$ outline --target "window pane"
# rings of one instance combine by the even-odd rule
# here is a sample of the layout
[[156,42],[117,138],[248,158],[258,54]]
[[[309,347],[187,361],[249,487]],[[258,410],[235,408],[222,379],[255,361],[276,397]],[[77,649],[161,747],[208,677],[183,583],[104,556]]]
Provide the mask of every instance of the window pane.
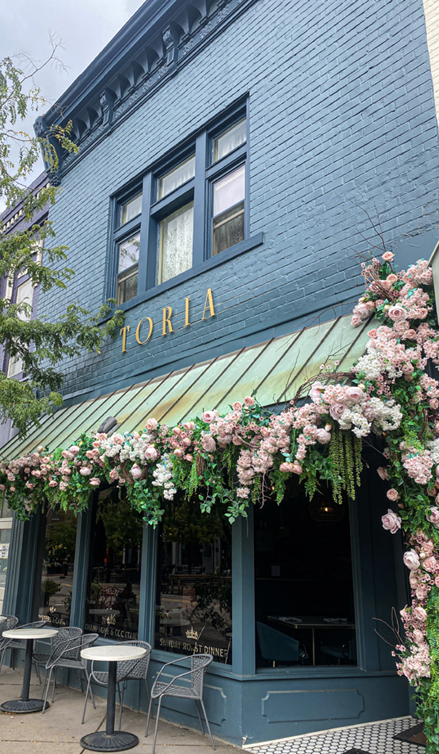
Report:
[[137,216],[141,213],[142,203],[142,192],[127,202],[121,206],[121,212],[120,225],[124,225],[132,219]]
[[38,599],[38,618],[45,620],[52,626],[69,626],[70,616],[72,595],[74,562],[77,526],[77,517],[72,511],[48,510],[44,543],[43,562]]
[[2,609],[7,576],[10,541],[11,537],[11,529],[0,529],[0,614]]
[[228,154],[242,144],[246,142],[246,120],[245,118],[240,121],[225,131],[213,140],[213,162],[217,161]]
[[[16,295],[14,303],[18,304],[25,303],[32,305],[33,299],[33,286],[30,278],[26,282],[17,287]],[[23,371],[23,364],[22,359],[18,357],[17,359],[10,358],[8,366],[8,377],[15,376]],[[26,312],[21,312],[17,314],[17,318],[23,321],[27,321],[31,319],[31,314]]]
[[85,617],[84,631],[94,632],[113,640],[124,641],[138,638],[141,561],[141,548],[143,532],[143,522],[141,514],[134,511],[125,499],[120,500],[116,490],[108,490],[101,493],[95,507],[91,534],[90,565],[86,594]]
[[220,511],[202,515],[197,501],[173,501],[167,505],[159,533],[157,560],[157,584],[155,630],[155,647],[179,655],[190,655],[194,653],[208,653],[213,655],[215,661],[227,664],[232,663],[232,626],[231,603],[232,593],[231,528]]
[[245,167],[244,165],[214,183],[214,217],[231,207],[244,200],[245,196]]
[[140,233],[137,233],[132,237],[119,245],[118,273],[119,273],[138,263],[140,242]]
[[170,193],[174,190],[194,177],[195,173],[195,156],[192,156],[160,178],[158,182],[158,199],[162,198]]
[[125,273],[123,273],[118,276],[116,301],[118,305],[132,299],[137,295],[138,279],[138,268],[137,265],[132,267]]
[[223,251],[244,240],[244,204],[243,202],[215,218],[213,222],[213,247],[212,254],[215,255]]
[[255,593],[257,656],[257,667],[305,665],[356,665],[355,614],[348,503],[334,504],[331,491],[316,495],[310,502],[296,484],[290,484],[283,502],[278,506],[274,500],[267,500],[263,507],[255,507]]
[[183,272],[192,266],[193,222],[193,201],[164,219],[160,224],[160,238],[159,271],[158,280],[159,284]]
[[19,357],[15,359],[11,357],[9,360],[8,368],[8,372],[7,376],[9,377],[17,375],[23,371],[23,363],[21,358]]

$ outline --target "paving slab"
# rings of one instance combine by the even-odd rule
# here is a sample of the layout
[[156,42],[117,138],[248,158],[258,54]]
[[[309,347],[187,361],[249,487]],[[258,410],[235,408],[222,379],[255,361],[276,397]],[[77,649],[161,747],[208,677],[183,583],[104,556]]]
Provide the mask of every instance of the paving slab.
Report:
[[[0,712],[0,754],[37,754],[42,751],[46,754],[82,754],[86,751],[79,745],[82,736],[100,729],[105,725],[106,701],[101,697],[95,697],[96,711],[89,701],[84,726],[81,722],[84,700],[84,693],[58,685],[55,695],[55,701],[45,713],[36,713],[20,715]],[[208,737],[196,731],[160,720],[155,754],[210,754],[212,750]],[[125,707],[122,720],[122,728],[139,736],[139,746],[134,750],[140,754],[152,754],[152,748],[155,719],[151,720],[148,739],[144,737],[146,714],[137,713]],[[0,677],[0,702],[20,697],[22,678],[22,671],[3,668]],[[221,754],[236,754],[237,747],[225,743],[215,738],[216,750]],[[40,698],[42,688],[33,675],[30,692],[31,697]],[[118,721],[118,707],[115,714]]]

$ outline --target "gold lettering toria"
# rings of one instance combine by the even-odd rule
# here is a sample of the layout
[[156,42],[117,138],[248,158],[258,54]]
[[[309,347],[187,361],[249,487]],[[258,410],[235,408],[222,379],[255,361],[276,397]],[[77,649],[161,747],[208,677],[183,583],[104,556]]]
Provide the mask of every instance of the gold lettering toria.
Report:
[[202,320],[206,319],[206,311],[208,308],[210,312],[209,317],[214,317],[215,315],[214,303],[213,298],[212,290],[209,288],[207,292],[204,308],[203,313]]
[[[143,317],[139,322],[136,329],[136,340],[138,344],[142,345],[147,343],[151,337],[153,332],[153,327],[154,327],[152,319],[149,317]],[[142,325],[146,320],[149,324],[149,330],[146,339],[142,341],[140,338],[140,329]]]
[[163,308],[163,325],[162,334],[166,336],[167,332],[172,333],[173,329],[171,321],[171,317],[173,312],[172,307],[167,306]]
[[125,353],[127,349],[126,350],[126,345],[127,335],[130,331],[130,327],[131,326],[127,325],[123,327],[122,327],[120,331],[120,335],[122,335],[122,353]]

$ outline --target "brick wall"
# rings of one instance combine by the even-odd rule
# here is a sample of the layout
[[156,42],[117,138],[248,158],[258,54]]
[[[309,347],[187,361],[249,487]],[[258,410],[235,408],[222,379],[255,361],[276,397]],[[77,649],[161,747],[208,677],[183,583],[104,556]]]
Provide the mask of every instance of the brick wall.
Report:
[[[250,234],[264,232],[264,244],[129,311],[125,322],[131,326],[127,353],[122,355],[120,337],[107,345],[101,355],[87,355],[65,365],[65,392],[106,392],[118,385],[133,383],[152,373],[162,373],[314,322],[317,317],[333,318],[335,305],[358,296],[361,284],[355,251],[377,242],[364,211],[379,213],[388,248],[395,250],[413,238],[408,254],[429,253],[439,219],[438,191],[439,145],[422,0],[412,2],[341,0],[259,0],[64,177],[60,194],[51,216],[57,231],[57,242],[69,245],[69,264],[77,271],[67,293],[59,291],[40,298],[39,314],[55,318],[70,300],[77,300],[95,310],[105,297],[110,195],[247,91],[250,98]],[[200,318],[208,286],[213,290],[218,315],[184,329],[184,299],[190,295],[194,319]],[[149,315],[156,324],[155,334],[147,346],[134,345],[133,331],[140,318]],[[174,308],[174,334],[161,337],[161,310],[165,304]]]

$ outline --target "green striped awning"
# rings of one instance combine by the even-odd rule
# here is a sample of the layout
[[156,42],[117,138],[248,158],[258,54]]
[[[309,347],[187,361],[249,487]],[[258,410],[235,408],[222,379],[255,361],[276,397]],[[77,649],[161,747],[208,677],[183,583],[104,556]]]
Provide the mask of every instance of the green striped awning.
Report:
[[13,438],[0,450],[2,458],[10,460],[32,452],[39,445],[47,446],[50,451],[70,445],[83,432],[91,435],[107,417],[115,417],[118,423],[117,431],[123,433],[143,429],[147,418],[152,417],[171,425],[199,416],[203,410],[214,409],[226,413],[231,403],[257,391],[257,398],[262,405],[267,406],[291,400],[300,385],[318,374],[320,364],[328,359],[340,361],[338,370],[347,371],[364,351],[370,322],[355,330],[350,323],[350,316],[345,316],[218,357],[114,392],[59,409],[54,415],[43,417],[40,427],[31,426],[26,439]]

